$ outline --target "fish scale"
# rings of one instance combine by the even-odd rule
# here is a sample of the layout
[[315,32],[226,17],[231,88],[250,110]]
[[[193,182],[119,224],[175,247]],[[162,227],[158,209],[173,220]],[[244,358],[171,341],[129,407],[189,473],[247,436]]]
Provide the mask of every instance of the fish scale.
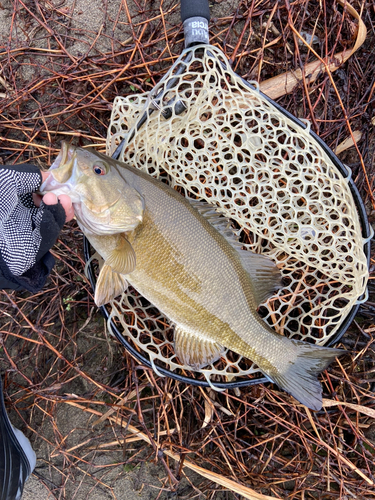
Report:
[[[194,317],[183,308],[179,310],[173,309],[170,303],[162,304],[161,309],[175,323],[184,323],[187,328],[202,331],[215,317],[220,320],[221,331],[217,331],[215,340],[222,342],[229,336],[222,328],[230,329],[231,336],[242,327],[244,337],[252,317],[251,309],[255,310],[256,306],[251,289],[251,284],[236,252],[224,238],[187,202],[180,195],[164,197],[165,192],[162,184],[156,182],[151,188],[148,178],[143,186],[141,181],[134,185],[145,199],[146,214],[143,222],[129,238],[137,256],[137,266],[135,271],[128,276],[129,282],[143,295],[154,304],[160,293],[170,297],[177,294],[183,305],[192,301],[192,308],[196,312]],[[259,318],[262,328],[266,327],[264,322]],[[196,313],[201,307],[201,314]],[[152,279],[153,285],[149,286]]]

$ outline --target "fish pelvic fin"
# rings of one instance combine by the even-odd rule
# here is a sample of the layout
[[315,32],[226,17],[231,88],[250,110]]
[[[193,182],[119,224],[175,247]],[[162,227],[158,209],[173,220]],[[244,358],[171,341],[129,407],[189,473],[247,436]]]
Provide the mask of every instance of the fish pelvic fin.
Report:
[[111,267],[114,272],[122,274],[128,274],[134,271],[136,264],[136,256],[133,247],[125,237],[126,236],[122,236],[119,242],[116,247],[111,253],[111,255],[106,259],[106,264]]
[[329,348],[319,346],[300,341],[291,340],[297,351],[295,361],[290,361],[286,373],[279,373],[265,374],[281,388],[290,394],[304,405],[313,410],[320,410],[322,407],[322,387],[320,382],[317,377],[319,373],[326,369],[329,365],[338,356],[345,354],[345,350]]
[[119,295],[125,291],[128,285],[127,282],[126,277],[121,274],[114,272],[112,268],[108,264],[104,263],[99,274],[96,284],[95,290],[94,301],[98,307],[102,306],[109,302]]
[[177,356],[183,364],[191,367],[196,370],[198,370],[218,360],[224,351],[224,347],[218,343],[212,340],[206,339],[199,335],[188,331],[176,325],[174,336],[174,349]]

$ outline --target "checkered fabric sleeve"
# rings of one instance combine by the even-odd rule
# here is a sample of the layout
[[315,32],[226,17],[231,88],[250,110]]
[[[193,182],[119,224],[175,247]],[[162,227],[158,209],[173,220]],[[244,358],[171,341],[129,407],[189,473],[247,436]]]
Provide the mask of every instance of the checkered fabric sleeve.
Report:
[[39,169],[32,165],[17,165],[13,166],[0,166],[0,288],[26,289],[34,292],[42,288],[46,279],[54,264],[53,258],[48,251],[54,244],[65,221],[65,211],[59,203],[55,205],[46,205],[42,202],[39,208],[34,205],[32,195],[41,185],[42,177]]

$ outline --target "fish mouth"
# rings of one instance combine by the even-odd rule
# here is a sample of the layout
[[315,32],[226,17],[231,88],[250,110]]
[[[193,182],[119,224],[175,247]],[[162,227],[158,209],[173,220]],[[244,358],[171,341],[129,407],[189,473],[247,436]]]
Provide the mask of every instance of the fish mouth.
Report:
[[61,149],[56,159],[55,160],[52,164],[49,170],[52,170],[60,167],[60,166],[65,164],[71,161],[74,155],[75,149],[76,148],[65,141],[61,141]]
[[51,191],[58,196],[62,194],[66,194],[70,196],[73,203],[77,203],[81,201],[79,196],[74,193],[74,189],[72,177],[76,161],[75,147],[68,144],[67,142],[63,141],[61,147],[61,149],[57,157],[50,167],[49,172],[52,172],[45,181],[40,185],[39,192],[43,195]]

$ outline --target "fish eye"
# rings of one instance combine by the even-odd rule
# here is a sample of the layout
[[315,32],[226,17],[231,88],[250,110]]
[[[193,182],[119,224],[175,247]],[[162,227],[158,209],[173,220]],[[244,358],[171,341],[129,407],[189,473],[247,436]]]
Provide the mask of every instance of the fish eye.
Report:
[[107,172],[105,166],[101,164],[96,164],[93,166],[93,170],[96,175],[105,175]]

